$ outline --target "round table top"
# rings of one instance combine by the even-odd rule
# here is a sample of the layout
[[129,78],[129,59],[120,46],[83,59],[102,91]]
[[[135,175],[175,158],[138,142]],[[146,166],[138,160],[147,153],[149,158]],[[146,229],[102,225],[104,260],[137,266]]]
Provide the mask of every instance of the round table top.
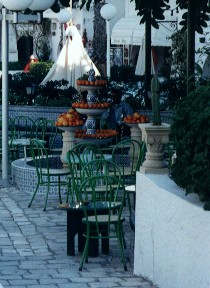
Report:
[[[112,155],[110,154],[103,154],[105,160],[107,160],[111,161],[112,159]],[[86,155],[85,158],[87,161],[91,161],[93,156],[90,154],[91,155]],[[65,155],[64,159],[64,163],[68,163],[67,158]],[[75,156],[74,162],[76,160],[76,163],[79,163],[79,159],[78,158],[77,160]],[[96,159],[99,159],[100,158],[100,154],[97,154],[96,157]]]
[[131,192],[135,192],[136,190],[136,189],[135,185],[129,185],[131,186],[126,186],[125,189],[126,191]]
[[[96,209],[102,210],[106,210],[106,209],[110,208],[110,204],[111,206],[111,208],[119,208],[119,207],[121,204],[121,202],[115,202],[101,201],[97,201],[95,204]],[[82,203],[80,202],[76,202],[74,203],[63,203],[58,205],[59,210],[60,209],[67,210],[82,209]],[[87,207],[85,208],[92,210],[94,207],[94,202],[90,201],[87,201],[87,202],[83,204]]]
[[37,140],[42,143],[45,144],[46,144],[46,141],[45,140],[37,139],[33,138],[35,139],[25,138],[21,138],[19,139],[13,139],[12,142],[13,145],[17,145],[28,146],[30,145],[30,141],[33,140]]

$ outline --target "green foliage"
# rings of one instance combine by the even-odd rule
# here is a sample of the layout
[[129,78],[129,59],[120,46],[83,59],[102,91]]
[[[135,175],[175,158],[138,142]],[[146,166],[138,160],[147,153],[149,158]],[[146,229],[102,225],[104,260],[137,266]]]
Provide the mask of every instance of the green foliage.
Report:
[[[208,5],[208,1],[206,0],[193,0],[193,4],[195,11],[195,16],[193,19],[193,20],[195,24],[195,31],[196,31],[201,34],[203,34],[203,29],[204,27],[208,27],[209,15],[208,15],[210,12],[210,8]],[[179,24],[183,26],[182,30],[186,32],[187,26],[188,11],[185,11],[182,16],[182,20]],[[176,2],[177,6],[181,9],[187,9],[189,0],[184,0],[186,1],[180,0],[176,0]]]
[[[148,18],[151,22],[151,25],[156,28],[158,29],[159,25],[157,20],[164,20],[165,18],[164,13],[165,9],[171,7],[167,4],[170,0],[146,0],[148,1],[142,0],[129,0],[132,1],[130,2],[135,1],[135,10],[138,11],[137,15],[141,16],[141,19],[140,24],[144,23]],[[90,5],[93,1],[95,5],[101,2],[101,0],[82,0],[81,9],[86,5],[86,9],[88,10],[90,9]]]
[[47,62],[36,62],[31,64],[30,67],[30,72],[27,74],[29,74],[34,78],[32,82],[37,85],[39,85],[43,80],[49,71],[53,64],[54,63],[49,61]]
[[54,4],[51,6],[51,10],[55,13],[59,13],[60,11],[60,6],[58,2],[58,0],[55,0]]
[[166,3],[169,3],[169,0],[146,0],[148,1],[142,0],[130,0],[132,1],[130,2],[135,1],[135,10],[137,10],[138,11],[137,16],[138,14],[141,18],[140,24],[142,24],[149,20],[151,21],[151,25],[155,28],[158,29],[159,27],[158,21],[156,20],[164,20],[165,18],[164,13],[165,9],[171,7]]
[[35,102],[34,104],[40,106],[64,107],[68,107],[67,106],[71,107],[72,102],[76,101],[78,97],[77,94],[77,90],[73,87],[69,86],[67,81],[66,80],[62,80],[60,81],[49,81],[44,85],[42,85],[37,88]]
[[[24,69],[25,63],[19,61],[17,62],[8,62],[8,69],[9,71],[22,70]],[[0,70],[2,70],[2,62],[0,62]]]
[[175,77],[166,79],[160,83],[160,97],[161,95],[160,109],[161,111],[168,110],[173,110],[174,108],[179,102],[182,98],[186,96],[186,83],[182,77]]
[[151,97],[152,103],[153,121],[153,125],[161,125],[160,107],[159,98],[159,82],[157,77],[155,75],[152,79],[151,84],[151,90],[152,94]]
[[36,32],[34,35],[33,46],[34,51],[40,61],[48,61],[51,51],[51,47],[49,39],[49,37],[51,29],[51,21],[48,19],[43,19],[42,23],[40,24],[34,24],[34,28]]
[[105,21],[102,17],[100,13],[100,9],[104,5],[99,3],[94,6],[94,31],[93,44],[92,42],[93,48],[93,61],[97,64],[106,63],[106,50],[107,46],[106,45],[107,41],[106,30],[106,26]]
[[26,92],[26,86],[31,84],[33,80],[33,77],[28,73],[20,72],[22,73],[17,73],[13,75],[9,82],[9,104],[12,105],[28,105],[29,103],[29,98]]
[[116,81],[118,82],[122,81],[126,83],[133,81],[133,82],[138,80],[140,79],[138,75],[137,77],[135,74],[135,67],[127,66],[128,65],[119,66],[115,65],[111,67],[111,77],[112,81]]
[[140,94],[133,95],[126,98],[126,102],[132,107],[134,111],[139,110],[143,110],[145,109],[144,94],[142,93],[138,93]]
[[[135,10],[139,12],[136,13],[141,17],[140,24],[144,24],[147,20],[151,21],[152,26],[157,29],[159,28],[158,20],[165,20],[164,11],[170,8],[169,0],[130,0],[130,2],[135,1]],[[207,27],[209,19],[210,8],[208,4],[208,0],[193,0],[193,5],[195,8],[195,15],[194,19],[195,23],[195,29],[198,33],[203,34],[203,27]],[[93,1],[96,4],[101,2],[101,0],[82,0],[81,8],[85,6],[88,11],[90,9],[90,5]],[[188,9],[188,0],[176,0],[177,8],[184,9]],[[183,12],[182,20],[179,24],[183,26],[183,31],[187,30],[187,22],[188,12]]]
[[[77,89],[68,86],[68,82],[64,80],[58,81],[51,81],[41,86],[39,85],[45,77],[49,71],[53,63],[51,62],[38,62],[31,65],[30,72],[26,73],[23,72],[14,74],[9,80],[9,105],[32,105],[47,106],[62,107],[71,106],[73,98],[77,97]],[[33,95],[28,96],[25,87],[34,85],[36,89]]]
[[[175,163],[172,167],[172,176],[178,185],[186,189],[186,193],[194,193],[198,194],[200,200],[206,202],[210,201],[210,128],[210,82],[205,86],[199,87],[181,100],[177,107],[174,120],[172,127],[172,132],[175,137],[175,141],[177,158]],[[205,204],[205,209],[209,208],[209,204]]]

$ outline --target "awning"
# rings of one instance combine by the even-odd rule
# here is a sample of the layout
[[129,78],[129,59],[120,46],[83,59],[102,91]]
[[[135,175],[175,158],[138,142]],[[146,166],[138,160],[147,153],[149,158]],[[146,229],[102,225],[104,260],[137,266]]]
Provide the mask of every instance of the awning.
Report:
[[121,18],[121,19],[117,21],[112,30],[111,37],[111,44],[123,45],[127,45],[132,44],[133,38],[133,32],[135,28],[139,23],[140,22],[140,18],[135,16],[131,16],[133,17],[129,17]]
[[[111,42],[112,44],[123,45],[138,45],[140,46],[145,33],[145,25],[143,24],[140,25],[140,17],[138,16],[131,16],[127,17],[124,17],[117,21],[112,30],[111,37]],[[167,22],[163,22],[159,23],[159,29],[156,29],[152,27],[152,37],[151,45],[154,46],[171,46],[172,42],[169,38],[175,31],[173,27],[171,27],[171,21],[174,21],[174,19],[170,19],[170,21]]]

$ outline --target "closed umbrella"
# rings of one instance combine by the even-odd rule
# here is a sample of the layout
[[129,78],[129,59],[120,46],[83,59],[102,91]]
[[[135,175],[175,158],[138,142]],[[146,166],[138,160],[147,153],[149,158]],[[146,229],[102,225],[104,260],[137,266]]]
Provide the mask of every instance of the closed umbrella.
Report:
[[[139,75],[140,76],[145,75],[145,35],[142,39],[142,43],[141,44],[139,53],[136,67],[135,71],[135,75]],[[154,64],[153,60],[152,51],[151,52],[151,74],[154,75],[155,73]]]
[[70,86],[77,87],[76,80],[84,74],[86,74],[90,69],[92,64],[96,76],[100,74],[98,70],[88,55],[83,46],[82,39],[76,27],[74,26],[69,26],[66,30],[66,41],[57,59],[44,79],[41,83],[41,85],[45,84],[49,81],[53,81],[57,80],[58,81],[64,79],[68,81]]

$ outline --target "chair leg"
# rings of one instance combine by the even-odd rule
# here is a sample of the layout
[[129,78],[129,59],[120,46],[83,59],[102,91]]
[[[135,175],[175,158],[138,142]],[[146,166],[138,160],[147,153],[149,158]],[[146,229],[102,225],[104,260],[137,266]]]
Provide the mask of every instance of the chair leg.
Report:
[[131,210],[131,204],[129,194],[126,190],[126,196],[129,210],[130,215],[131,213],[132,208]]
[[29,204],[28,205],[29,209],[30,208],[34,199],[39,187],[40,183],[39,180],[36,187],[36,188],[34,192],[31,200]]
[[69,179],[68,184],[68,186],[66,199],[66,203],[68,203],[70,192],[71,194],[71,187],[72,189],[71,185],[71,181]]
[[124,267],[124,270],[127,271],[127,269],[124,253],[124,247],[123,240],[124,242],[123,237],[124,239],[123,232],[123,228],[121,223],[120,226],[121,227],[116,227],[116,226],[115,224],[116,234],[117,232],[117,237],[120,249],[121,257]]
[[58,184],[59,182],[58,187],[59,198],[60,204],[62,204],[61,191],[60,178],[60,176],[58,176]]
[[47,204],[49,191],[50,185],[48,182],[47,190],[46,194],[45,205],[43,210],[46,211]]
[[87,228],[87,234],[86,239],[85,246],[81,261],[80,262],[79,271],[82,271],[84,260],[87,264],[88,260],[88,256],[89,246],[90,237],[90,233],[89,229],[91,228]]

